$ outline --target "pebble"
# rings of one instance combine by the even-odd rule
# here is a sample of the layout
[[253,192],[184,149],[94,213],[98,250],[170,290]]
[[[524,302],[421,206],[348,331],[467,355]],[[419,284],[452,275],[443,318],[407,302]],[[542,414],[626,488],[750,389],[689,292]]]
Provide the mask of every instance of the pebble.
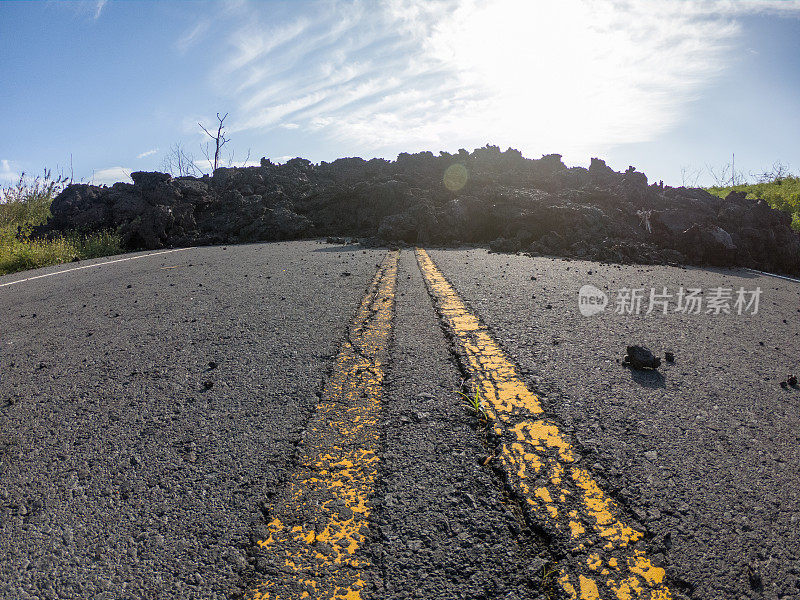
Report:
[[239,550],[235,549],[231,549],[228,554],[228,560],[231,564],[235,571],[239,572],[244,571],[247,567],[247,562],[245,557]]

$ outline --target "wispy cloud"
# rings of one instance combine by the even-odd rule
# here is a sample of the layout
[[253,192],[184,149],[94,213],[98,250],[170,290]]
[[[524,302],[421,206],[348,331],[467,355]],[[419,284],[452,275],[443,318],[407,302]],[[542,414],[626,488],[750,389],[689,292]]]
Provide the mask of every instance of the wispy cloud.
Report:
[[264,57],[276,49],[286,45],[300,36],[305,32],[308,26],[306,19],[300,19],[287,24],[283,27],[264,30],[260,25],[246,25],[229,40],[234,50],[222,66],[224,71],[234,71],[244,68],[260,57]]
[[741,37],[740,16],[763,12],[800,15],[800,2],[685,1],[680,3],[567,0],[556,3],[535,3],[528,0],[458,1],[395,0],[379,5],[363,1],[315,4],[302,18],[290,18],[267,27],[255,11],[227,33],[228,48],[211,77],[218,90],[231,95],[236,104],[229,131],[281,128],[312,131],[377,152],[390,147],[449,149],[492,143],[514,146],[530,154],[556,151],[584,159],[587,152],[602,152],[615,145],[653,140],[680,122],[689,107],[729,65]]
[[203,19],[197,23],[194,27],[189,30],[174,43],[181,53],[185,53],[190,48],[203,39],[209,30],[211,25],[211,19]]
[[103,10],[107,3],[107,0],[98,0],[95,4],[94,18],[95,20],[99,19]]
[[155,149],[148,150],[141,153],[137,155],[137,159],[141,159],[155,154],[160,150],[157,148],[153,148]]
[[130,175],[133,169],[118,166],[108,168],[99,170],[93,172],[92,181],[94,185],[110,185],[117,182],[132,182]]
[[693,0],[684,8],[688,14],[703,15],[721,15],[736,16],[756,14],[791,15],[800,16],[800,0],[715,0],[711,1]]

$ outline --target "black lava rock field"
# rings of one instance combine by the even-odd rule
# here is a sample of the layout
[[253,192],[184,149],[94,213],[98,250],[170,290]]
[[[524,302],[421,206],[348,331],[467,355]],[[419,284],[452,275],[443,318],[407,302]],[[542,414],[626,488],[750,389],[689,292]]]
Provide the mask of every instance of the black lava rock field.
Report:
[[722,200],[701,189],[676,188],[648,182],[647,176],[631,167],[616,173],[601,160],[593,159],[589,168],[566,167],[557,153],[536,160],[524,158],[520,151],[489,146],[471,152],[400,154],[396,160],[349,158],[315,164],[299,157],[277,165],[263,158],[259,167],[217,169],[212,176],[197,178],[142,172],[132,173],[133,184],[117,183],[110,187],[71,184],[53,201],[51,221],[38,229],[39,236],[68,231],[116,230],[128,249],[296,239],[326,236],[355,236],[367,244],[488,244],[494,251],[517,252],[628,263],[736,266],[800,274],[800,235],[790,228],[790,215],[771,208],[764,200],[751,200],[736,192]]

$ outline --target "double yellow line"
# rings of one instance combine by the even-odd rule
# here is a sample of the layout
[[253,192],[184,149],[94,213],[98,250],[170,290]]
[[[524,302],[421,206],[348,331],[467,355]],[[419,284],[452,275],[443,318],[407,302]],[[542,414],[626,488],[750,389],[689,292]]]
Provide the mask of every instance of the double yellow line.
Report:
[[[379,453],[378,414],[394,306],[398,256],[397,251],[388,253],[361,304],[354,323],[336,361],[335,370],[308,429],[298,467],[284,493],[274,504],[268,539],[260,541],[262,559],[270,563],[268,577],[248,596],[254,600],[285,600],[303,598],[326,600],[363,600],[364,574],[372,567],[359,551],[365,541]],[[538,397],[528,389],[516,368],[477,317],[471,313],[425,251],[417,249],[417,261],[442,318],[458,344],[501,443],[497,457],[511,487],[527,506],[530,515],[566,553],[557,581],[571,600],[671,600],[663,569],[652,564],[642,548],[643,533],[626,523],[620,507],[601,490],[588,471],[580,466],[574,449],[555,424],[545,418]]]

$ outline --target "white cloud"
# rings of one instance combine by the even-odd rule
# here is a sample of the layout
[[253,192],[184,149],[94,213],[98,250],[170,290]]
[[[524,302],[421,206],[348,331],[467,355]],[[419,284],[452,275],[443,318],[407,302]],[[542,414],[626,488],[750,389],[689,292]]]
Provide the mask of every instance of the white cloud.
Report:
[[304,17],[265,27],[253,11],[228,36],[229,49],[212,75],[212,82],[238,104],[231,112],[230,132],[280,127],[313,131],[378,152],[383,148],[450,149],[479,146],[488,142],[517,148],[530,155],[555,151],[579,162],[619,144],[649,141],[677,125],[689,107],[730,64],[741,37],[740,15],[765,12],[800,15],[800,2],[687,1],[678,3],[571,0],[549,3],[526,0],[446,0],[434,3],[424,0],[394,0],[380,5],[362,1],[313,4]]
[[159,149],[155,148],[141,153],[137,155],[137,158],[140,159],[153,155],[157,153]]
[[94,172],[91,180],[94,185],[111,185],[117,182],[122,182],[131,183],[132,181],[130,174],[133,169],[117,166],[95,171]]
[[20,174],[13,166],[12,161],[3,158],[0,162],[0,185],[5,184],[14,183],[19,180]]
[[[247,167],[260,166],[260,159],[256,160],[251,158],[245,161],[235,161],[235,160],[230,163],[230,166],[235,167]],[[228,166],[227,162],[224,166]]]
[[212,170],[212,162],[203,158],[195,158],[192,163],[199,173],[203,174],[208,173],[210,174]]

